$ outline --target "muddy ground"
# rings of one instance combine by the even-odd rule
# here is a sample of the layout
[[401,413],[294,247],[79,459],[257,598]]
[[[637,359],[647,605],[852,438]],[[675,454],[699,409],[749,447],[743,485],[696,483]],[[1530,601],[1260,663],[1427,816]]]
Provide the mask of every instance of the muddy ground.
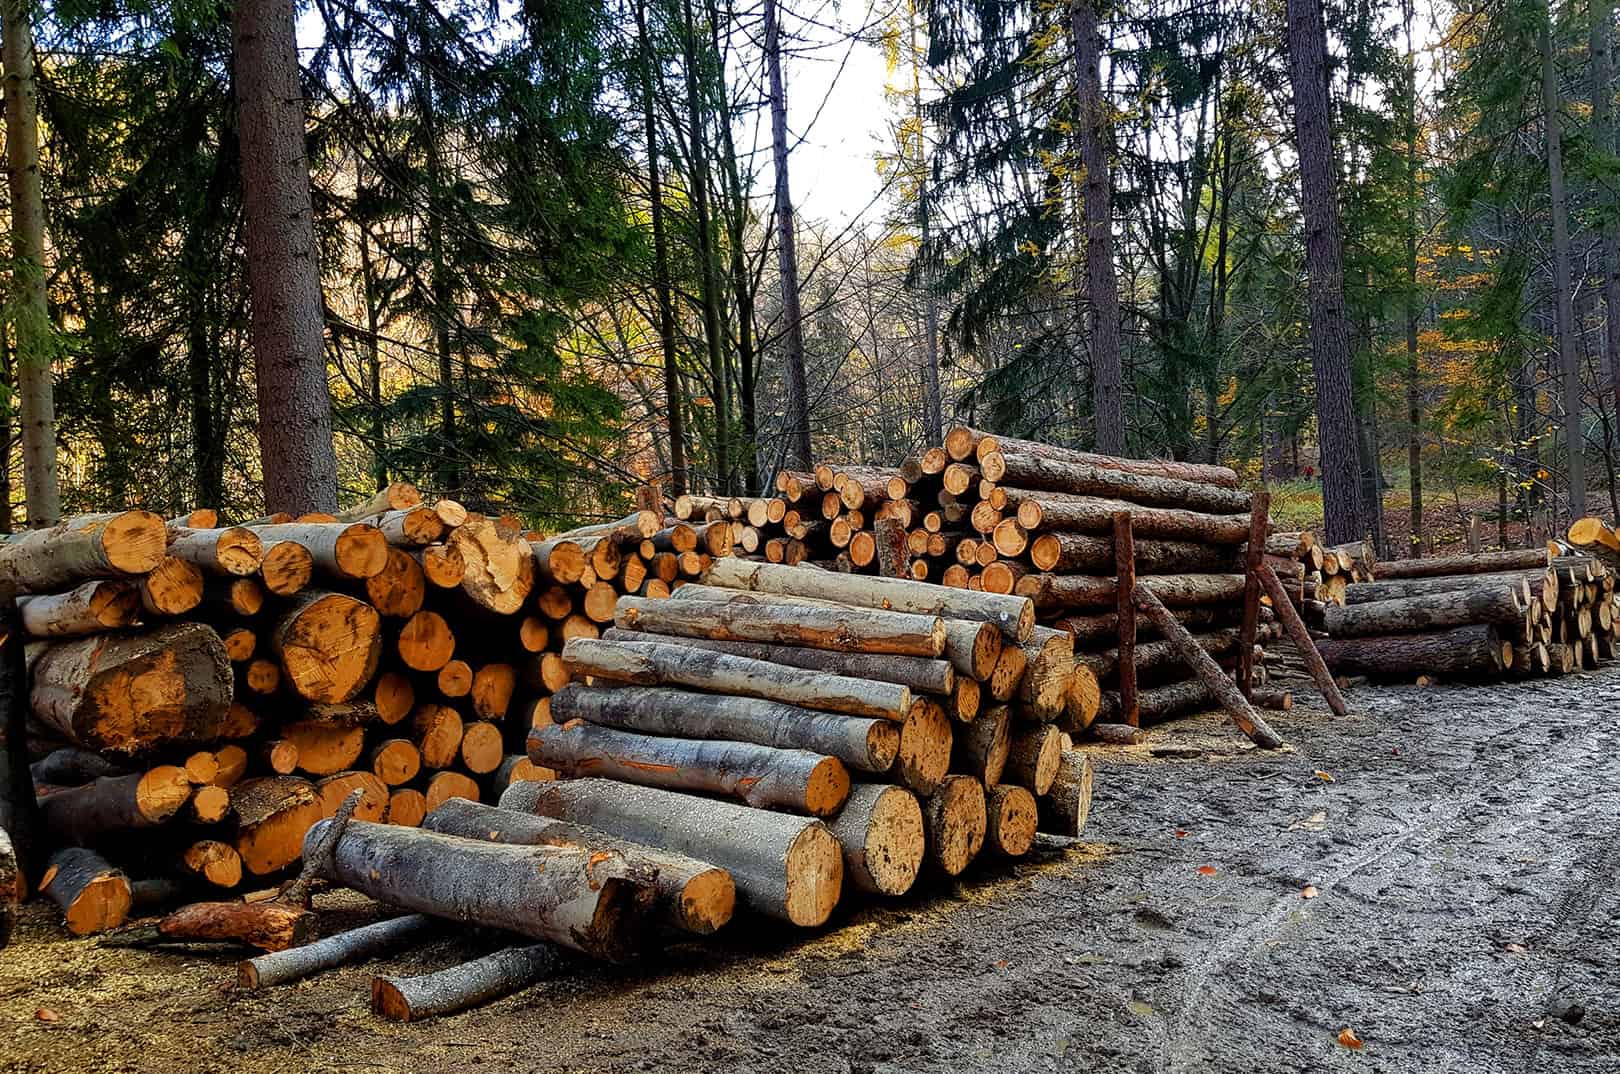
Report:
[[[799,936],[773,924],[739,923],[722,942],[681,946],[626,970],[584,969],[466,1015],[406,1027],[375,1022],[366,1010],[371,965],[261,995],[232,992],[232,961],[214,953],[111,950],[60,938],[47,907],[32,907],[21,938],[0,955],[0,1071],[471,1071],[484,1067],[555,1071],[1143,1071],[1614,1072],[1620,1062],[1620,667],[1596,673],[1493,687],[1359,689],[1350,696],[1356,715],[1335,721],[1307,703],[1273,720],[1293,745],[1281,754],[1262,754],[1213,716],[1157,728],[1146,746],[1097,752],[1098,789],[1086,841],[889,906],[845,914],[823,933]],[[481,950],[465,939],[445,940],[380,966],[390,973],[422,972]],[[334,927],[363,917],[350,895],[322,896]],[[1338,1043],[1346,1027],[1365,1043],[1359,1051]]]

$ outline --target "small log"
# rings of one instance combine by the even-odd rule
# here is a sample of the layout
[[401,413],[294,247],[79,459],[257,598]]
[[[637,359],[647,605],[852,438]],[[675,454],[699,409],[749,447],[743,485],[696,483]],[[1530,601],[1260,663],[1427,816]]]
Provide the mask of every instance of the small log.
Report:
[[69,847],[56,851],[49,859],[39,886],[40,892],[50,898],[63,913],[67,930],[77,937],[118,928],[128,918],[132,905],[131,882],[122,871],[115,868],[94,851],[80,847]]
[[436,684],[441,695],[451,699],[465,697],[472,689],[473,669],[466,660],[452,659],[439,668],[435,676]]
[[1546,548],[1529,549],[1508,549],[1494,552],[1377,562],[1372,569],[1372,575],[1380,581],[1413,578],[1426,578],[1545,568],[1549,564]]
[[400,630],[396,645],[400,660],[413,670],[423,672],[436,672],[452,659],[457,641],[448,621],[438,612],[424,609],[411,616]]
[[938,617],[875,612],[860,608],[837,608],[803,605],[773,606],[758,604],[712,602],[687,599],[663,601],[628,596],[620,599],[613,621],[618,627],[660,634],[810,647],[823,649],[937,658],[945,651],[944,622]]
[[408,827],[415,827],[421,824],[427,812],[426,797],[422,792],[411,788],[397,788],[391,791],[388,810],[384,819],[386,823]]
[[423,569],[419,561],[402,548],[390,546],[384,569],[364,581],[367,599],[383,617],[408,619],[420,610],[425,599],[427,584]]
[[[1093,793],[1094,769],[1085,753],[1077,750],[1065,750],[1061,756],[1056,776],[1047,794],[1038,799],[1040,831],[1073,839],[1080,837],[1085,828]],[[1133,728],[1132,732],[1139,737],[1140,732]]]
[[946,777],[935,792],[924,801],[923,810],[927,841],[926,858],[950,877],[960,875],[983,848],[987,825],[986,799],[983,785],[973,776],[952,775]]
[[754,910],[800,926],[815,927],[826,922],[838,901],[843,879],[843,855],[838,840],[821,821],[704,798],[599,779],[514,783],[502,796],[501,807],[571,821],[640,843],[675,851],[729,870],[743,903]]
[[1037,795],[1046,794],[1055,778],[1062,753],[1061,732],[1051,725],[1042,725],[1016,731],[1010,736],[1008,756],[1002,779],[1028,788]]
[[335,816],[339,808],[358,790],[361,796],[354,807],[353,816],[357,819],[369,821],[381,821],[386,814],[389,803],[389,787],[373,772],[347,771],[329,776],[316,782],[316,790],[320,800],[323,820]]
[[1135,588],[1137,607],[1148,615],[1165,637],[1181,649],[1183,658],[1226,710],[1234,722],[1250,739],[1263,748],[1273,749],[1282,746],[1282,740],[1269,727],[1210,656],[1204,651],[1144,582],[1139,580]]
[[464,724],[458,712],[450,706],[428,702],[418,707],[412,715],[413,740],[419,752],[421,764],[429,769],[444,769],[455,760],[464,732]]
[[1037,828],[1037,799],[1025,787],[1013,785],[996,785],[985,789],[986,823],[985,846],[1004,857],[1023,857],[1033,844]]
[[1238,488],[1238,476],[1234,470],[1222,466],[1161,459],[1131,459],[1080,451],[1036,441],[1023,440],[985,432],[964,426],[955,426],[946,432],[946,444],[971,442],[974,458],[982,459],[987,456],[1011,451],[1136,474],[1184,480],[1230,488]]
[[1096,717],[1101,697],[1101,689],[1098,677],[1090,668],[1077,663],[1070,676],[1068,692],[1065,701],[1064,730],[1072,732],[1082,730],[1089,726]]
[[143,576],[157,567],[166,552],[167,532],[164,519],[148,511],[135,511],[77,516],[50,528],[17,532],[0,544],[0,585],[15,593],[53,592],[71,588],[89,579]]
[[327,776],[349,769],[360,759],[364,746],[364,728],[358,725],[348,726],[316,720],[286,722],[281,729],[282,736],[297,748],[297,767],[306,773],[317,776]]
[[783,750],[746,743],[699,741],[632,734],[575,720],[566,724],[532,728],[528,735],[528,749],[531,760],[571,777],[602,775],[640,785],[732,796],[759,808],[779,808],[825,817],[837,812],[847,798],[850,784],[846,768],[834,758],[802,750]]
[[615,852],[631,864],[656,870],[655,907],[663,922],[682,931],[703,935],[714,933],[732,918],[737,893],[731,875],[720,867],[682,855],[636,843],[558,819],[455,799],[434,809],[422,822],[425,829],[445,834],[509,844],[558,846]]
[[465,725],[460,745],[459,754],[461,765],[469,772],[476,776],[483,776],[495,771],[504,759],[503,735],[499,725],[486,721],[475,721]]
[[617,642],[578,638],[566,642],[562,657],[570,671],[616,681],[647,685],[679,686],[798,704],[844,714],[900,720],[911,707],[911,692],[904,686],[802,670],[673,644]]
[[297,594],[307,587],[313,576],[315,561],[310,551],[297,541],[283,539],[263,542],[263,553],[258,576],[265,590],[278,596],[287,597]]
[[127,580],[99,579],[86,582],[69,592],[17,598],[17,605],[22,617],[23,628],[29,635],[39,638],[60,638],[96,634],[133,625],[138,616],[140,605],[140,594],[134,583]]
[[478,783],[465,774],[449,770],[436,772],[429,781],[423,797],[423,803],[426,810],[431,811],[454,799],[463,799],[473,802],[481,801],[481,789]]
[[[1036,570],[1061,573],[1107,573],[1115,564],[1114,542],[1109,537],[1060,532],[1038,534],[1030,545],[1030,561]],[[1143,574],[1229,571],[1236,565],[1236,552],[1233,546],[1157,539],[1145,539],[1136,542],[1135,549],[1139,569]]]
[[832,757],[857,770],[876,774],[889,771],[900,748],[901,730],[893,721],[845,716],[760,699],[695,693],[661,688],[633,687],[598,689],[570,683],[551,698],[551,718],[561,722],[582,719],[599,725],[643,734],[741,742],[789,750],[804,750]]
[[342,511],[335,517],[344,522],[358,522],[375,517],[388,511],[406,509],[421,503],[423,498],[415,484],[401,481],[389,483],[365,501]]
[[931,794],[948,771],[953,745],[953,733],[950,719],[938,703],[926,698],[919,698],[913,702],[906,718],[901,725],[899,749],[894,771],[900,782],[921,795]]
[[985,712],[955,735],[951,767],[953,771],[974,776],[987,786],[1001,782],[1011,746],[1011,712],[1006,706],[998,706]]
[[861,784],[854,788],[845,807],[828,825],[843,849],[844,874],[848,882],[860,890],[875,894],[898,896],[910,890],[918,875],[926,848],[922,810],[915,795],[903,788],[880,784]]
[[180,861],[186,872],[220,888],[228,889],[236,887],[242,879],[242,862],[239,854],[233,846],[222,841],[205,839],[193,843],[182,853]]
[[432,934],[437,926],[436,919],[424,914],[409,914],[349,930],[302,945],[267,953],[238,963],[237,987],[252,990],[298,981],[325,970],[385,954]]
[[255,876],[265,876],[279,871],[299,859],[305,832],[323,816],[322,801],[314,786],[305,780],[288,775],[245,780],[232,790],[232,799],[238,818],[236,847],[248,872]]
[[446,969],[414,977],[373,977],[371,1008],[374,1015],[391,1021],[410,1022],[461,1011],[521,990],[555,973],[561,964],[557,949],[548,943],[525,947],[513,947]]
[[191,796],[191,783],[183,768],[164,764],[145,772],[99,778],[88,784],[58,791],[41,798],[40,809],[41,821],[60,843],[86,845],[101,843],[119,834],[161,825],[176,815]]
[[[488,927],[501,928],[613,960],[625,958],[637,945],[639,919],[652,900],[653,871],[631,866],[621,855],[607,850],[549,846],[513,846],[451,836],[419,829],[354,821],[343,830],[330,862],[319,875],[395,906]],[[307,832],[305,850],[311,853],[332,821],[321,821]]]
[[[1117,604],[1116,578],[1103,576],[1031,574],[1018,581],[1017,592],[1034,600],[1039,609],[1081,608],[1108,608]],[[1137,582],[1165,604],[1178,606],[1237,603],[1242,599],[1245,583],[1243,574],[1183,574],[1144,576]]]
[[31,707],[34,717],[66,740],[88,748],[116,753],[132,753],[219,738],[232,698],[232,675],[224,647],[214,629],[200,623],[181,623],[136,635],[97,636],[30,647]]
[[381,654],[382,636],[379,615],[371,605],[341,594],[313,590],[301,593],[289,603],[268,636],[271,649],[279,658],[294,691],[309,701],[334,703],[347,702],[359,695],[375,674]]
[[247,577],[258,572],[263,560],[264,551],[262,539],[250,529],[238,527],[200,529],[170,528],[168,535],[167,555],[185,561],[210,574]]
[[311,555],[315,566],[341,579],[360,581],[381,572],[387,564],[388,542],[380,530],[368,524],[333,522],[297,522],[286,524],[251,527],[264,543],[286,540],[302,545]]
[[1144,739],[1142,728],[1123,723],[1103,722],[1095,722],[1088,729],[1092,738],[1098,741],[1115,745],[1139,745]]
[[444,544],[435,544],[424,548],[412,549],[407,552],[420,564],[426,582],[437,588],[452,589],[459,588],[466,574],[465,560],[460,549]]

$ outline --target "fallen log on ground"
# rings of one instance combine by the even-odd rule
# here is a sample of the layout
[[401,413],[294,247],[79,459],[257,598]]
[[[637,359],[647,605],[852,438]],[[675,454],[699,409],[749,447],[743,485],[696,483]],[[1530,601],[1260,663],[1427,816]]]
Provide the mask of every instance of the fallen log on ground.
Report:
[[430,934],[437,925],[436,919],[425,914],[409,914],[348,930],[304,945],[271,952],[238,963],[238,987],[250,990],[298,981],[321,971],[387,953]]
[[372,983],[371,1009],[374,1014],[391,1021],[406,1022],[457,1012],[515,992],[555,973],[561,963],[558,951],[548,943],[524,947],[513,947],[469,962],[432,973],[413,977],[374,977]]

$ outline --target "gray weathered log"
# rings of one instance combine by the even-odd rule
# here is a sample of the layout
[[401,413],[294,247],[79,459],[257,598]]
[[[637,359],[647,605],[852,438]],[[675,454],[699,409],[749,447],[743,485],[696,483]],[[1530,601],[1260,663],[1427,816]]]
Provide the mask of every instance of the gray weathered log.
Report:
[[408,1022],[461,1011],[518,991],[554,974],[563,963],[557,948],[549,944],[509,948],[456,966],[414,977],[373,977],[371,1007],[373,1014],[391,1021]]
[[250,990],[294,982],[328,969],[385,954],[430,935],[438,925],[433,917],[423,914],[408,914],[344,931],[302,946],[271,952],[238,963],[238,987]]

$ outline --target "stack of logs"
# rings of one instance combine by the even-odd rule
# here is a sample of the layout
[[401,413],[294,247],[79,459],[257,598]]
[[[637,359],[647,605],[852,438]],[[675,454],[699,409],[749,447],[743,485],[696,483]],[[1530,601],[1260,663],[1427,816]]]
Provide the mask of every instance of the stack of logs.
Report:
[[427,505],[414,487],[398,482],[340,516],[275,517],[224,527],[209,510],[168,521],[142,510],[81,517],[0,543],[0,583],[13,588],[28,645],[32,773],[47,839],[62,849],[40,887],[61,905],[73,932],[97,931],[120,923],[144,879],[158,896],[262,884],[297,861],[306,831],[358,788],[360,819],[410,826],[450,797],[491,800],[513,780],[550,778],[522,755],[523,743],[568,638],[595,634],[609,623],[627,575],[616,543],[623,532],[661,544],[662,512],[643,512],[576,541],[530,542],[514,519],[484,518],[447,499]]
[[1562,554],[1567,550],[1555,542],[1551,549],[1518,549],[1377,563],[1373,572],[1377,580],[1347,585],[1341,602],[1307,604],[1306,615],[1328,637],[1318,643],[1319,651],[1337,675],[1429,683],[1438,679],[1477,679],[1569,673],[1613,658],[1616,634],[1615,574],[1593,556]]

